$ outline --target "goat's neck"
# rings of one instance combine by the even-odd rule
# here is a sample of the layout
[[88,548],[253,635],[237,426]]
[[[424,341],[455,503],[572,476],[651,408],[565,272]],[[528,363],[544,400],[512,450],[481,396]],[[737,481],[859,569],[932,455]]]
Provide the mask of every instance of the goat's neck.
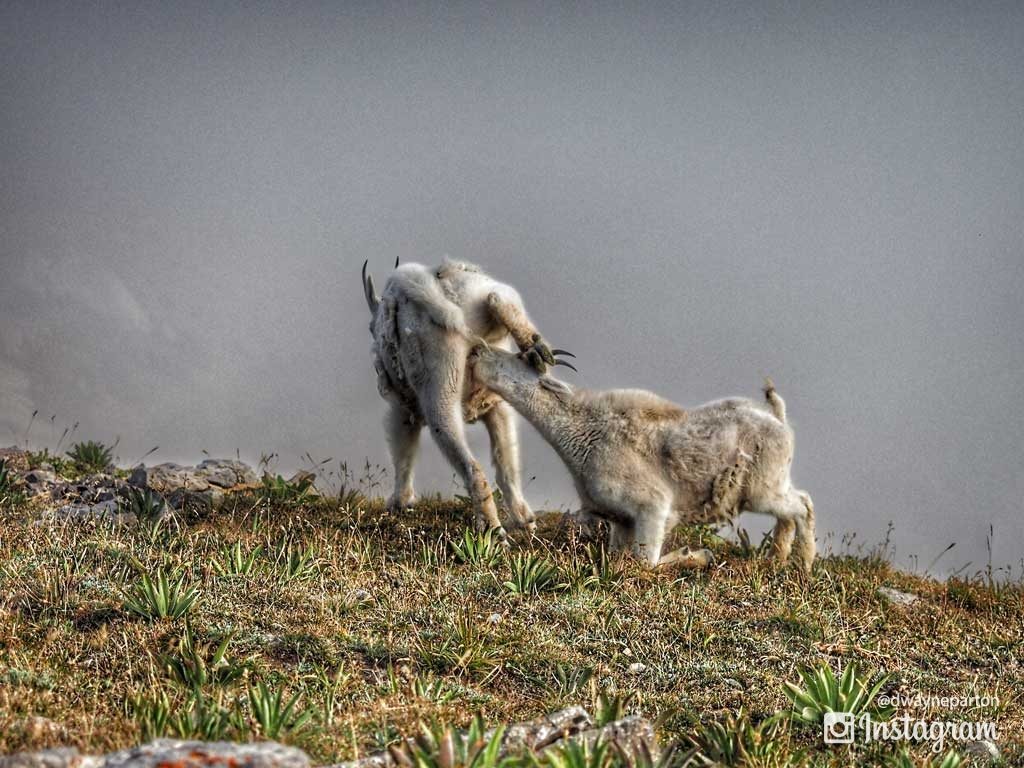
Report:
[[603,437],[606,427],[599,411],[576,396],[553,392],[536,386],[526,388],[515,388],[503,396],[545,439],[556,451],[570,470],[574,472],[582,472],[595,442]]

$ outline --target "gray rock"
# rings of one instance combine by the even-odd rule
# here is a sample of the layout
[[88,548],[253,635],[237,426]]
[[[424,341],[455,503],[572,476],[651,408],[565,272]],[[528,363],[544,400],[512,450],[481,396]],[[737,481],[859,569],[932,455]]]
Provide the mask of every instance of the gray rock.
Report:
[[222,506],[226,496],[225,492],[217,487],[209,486],[202,490],[179,489],[172,492],[167,499],[167,503],[176,510],[183,510],[187,509],[193,511],[206,512],[218,509]]
[[629,716],[608,724],[603,727],[584,732],[566,739],[584,746],[593,746],[600,742],[611,742],[634,759],[628,764],[634,764],[648,756],[658,758],[659,748],[653,724],[640,716]]
[[211,485],[226,489],[234,487],[238,484],[238,478],[236,472],[229,467],[211,467],[197,469],[197,475],[201,476]]
[[91,504],[111,500],[123,495],[128,487],[124,480],[108,474],[101,473],[84,477],[77,481],[73,482],[62,481],[52,485],[49,490],[52,499]]
[[911,593],[904,592],[895,588],[882,586],[878,589],[878,593],[885,598],[891,603],[895,605],[906,606],[912,605],[921,599],[919,596]]
[[117,500],[112,499],[91,505],[71,504],[46,512],[42,516],[41,521],[46,522],[51,521],[89,523],[105,522],[120,525],[132,524],[137,521],[134,514],[123,512]]
[[39,467],[25,472],[22,476],[25,482],[30,485],[52,485],[58,483],[59,479],[57,475],[52,469],[47,469]]
[[103,758],[81,755],[75,747],[61,747],[33,752],[24,752],[0,757],[0,768],[99,768],[103,763]]
[[[659,757],[659,750],[653,724],[649,721],[634,715],[594,729],[592,720],[586,711],[578,706],[550,714],[536,721],[514,724],[506,730],[498,751],[500,756],[532,752],[538,756],[569,742],[591,747],[601,741],[612,742],[635,762]],[[338,764],[330,768],[394,768],[397,764],[391,751],[372,753],[354,761]],[[457,738],[466,739],[466,734],[457,734]],[[489,738],[495,732],[489,731],[484,738]]]
[[1000,751],[995,743],[987,740],[970,741],[964,745],[964,752],[972,757],[980,758],[989,762],[994,762],[1000,759]]
[[210,485],[208,481],[197,473],[195,469],[172,463],[164,463],[147,469],[147,486],[164,494],[170,494],[178,490],[203,491],[209,489]]
[[[639,732],[640,739],[650,737],[649,753],[656,755],[656,744],[650,724],[637,718],[630,718],[610,724],[603,729],[595,729],[590,715],[582,707],[574,706],[545,715],[535,720],[511,724],[504,732],[498,751],[498,757],[528,753],[543,754],[544,750],[565,742],[583,740],[591,744],[604,735],[616,739],[623,748],[633,752],[632,746],[625,737],[635,738]],[[397,768],[393,752],[389,750],[370,754],[353,761],[333,765],[328,768]],[[496,731],[490,730],[484,734],[484,741],[492,738]],[[467,733],[456,733],[454,737],[466,742]]]
[[227,766],[234,768],[309,768],[309,757],[301,750],[271,742],[240,744],[221,742],[203,742],[160,739],[147,744],[102,756],[81,755],[76,748],[63,748],[21,753],[0,758],[0,768],[156,768],[170,766],[177,768],[223,768]]
[[237,768],[307,768],[311,764],[308,757],[302,750],[272,742],[240,744],[221,742],[182,741],[170,739],[159,739],[148,744],[107,755],[103,761],[103,768],[161,768],[167,766],[178,768],[223,768],[228,765]]
[[[217,473],[220,477],[222,472],[230,471],[235,476],[230,486],[221,486],[228,487],[236,485],[251,485],[259,483],[258,477],[253,468],[241,461],[228,459],[206,459],[198,465],[197,470],[208,473]],[[228,474],[221,475],[226,479]]]
[[132,469],[132,471],[128,479],[128,484],[133,487],[140,488],[144,488],[148,487],[148,471],[144,465],[140,464]]

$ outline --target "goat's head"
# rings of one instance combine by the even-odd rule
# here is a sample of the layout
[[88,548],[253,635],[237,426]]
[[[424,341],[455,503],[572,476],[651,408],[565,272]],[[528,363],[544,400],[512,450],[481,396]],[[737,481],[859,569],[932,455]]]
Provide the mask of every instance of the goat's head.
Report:
[[[516,396],[528,396],[530,392],[538,387],[553,392],[563,394],[571,394],[572,390],[567,384],[539,371],[528,361],[525,353],[516,353],[479,344],[470,353],[468,362],[476,380],[509,400],[516,399]],[[577,370],[571,364],[558,358],[558,355],[574,356],[563,350],[553,350],[556,365],[562,365]]]

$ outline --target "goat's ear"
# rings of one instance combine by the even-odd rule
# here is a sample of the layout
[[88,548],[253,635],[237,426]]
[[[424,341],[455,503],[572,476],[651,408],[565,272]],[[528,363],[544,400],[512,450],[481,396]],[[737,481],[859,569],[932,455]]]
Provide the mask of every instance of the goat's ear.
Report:
[[539,378],[539,382],[540,386],[558,395],[570,396],[574,393],[569,385],[561,381],[545,375]]

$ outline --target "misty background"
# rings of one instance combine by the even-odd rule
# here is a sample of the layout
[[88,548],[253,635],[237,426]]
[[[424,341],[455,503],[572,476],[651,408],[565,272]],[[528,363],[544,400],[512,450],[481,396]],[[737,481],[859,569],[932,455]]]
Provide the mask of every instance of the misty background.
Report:
[[[984,567],[991,524],[993,563],[1020,569],[1024,543],[1021,384],[1024,372],[1024,5],[1013,3],[558,4],[224,3],[0,3],[0,445],[21,443],[33,409],[41,412],[28,442],[53,449],[64,427],[79,421],[76,438],[114,442],[124,464],[160,445],[148,463],[240,455],[251,462],[277,451],[280,471],[303,467],[302,455],[384,464],[390,476],[358,271],[365,258],[381,286],[395,259],[438,264],[444,255],[472,261],[517,287],[546,338],[579,354],[578,385],[648,387],[687,406],[727,394],[758,396],[762,375],[774,376],[798,436],[793,478],[816,500],[819,537],[836,550],[847,532],[869,545],[880,543],[891,520],[896,562],[922,568],[954,541],[933,573]],[[523,425],[527,496],[536,507],[572,506],[572,485],[553,452]],[[416,480],[419,491],[462,492],[426,434]],[[489,460],[484,429],[469,428],[478,459]]]

